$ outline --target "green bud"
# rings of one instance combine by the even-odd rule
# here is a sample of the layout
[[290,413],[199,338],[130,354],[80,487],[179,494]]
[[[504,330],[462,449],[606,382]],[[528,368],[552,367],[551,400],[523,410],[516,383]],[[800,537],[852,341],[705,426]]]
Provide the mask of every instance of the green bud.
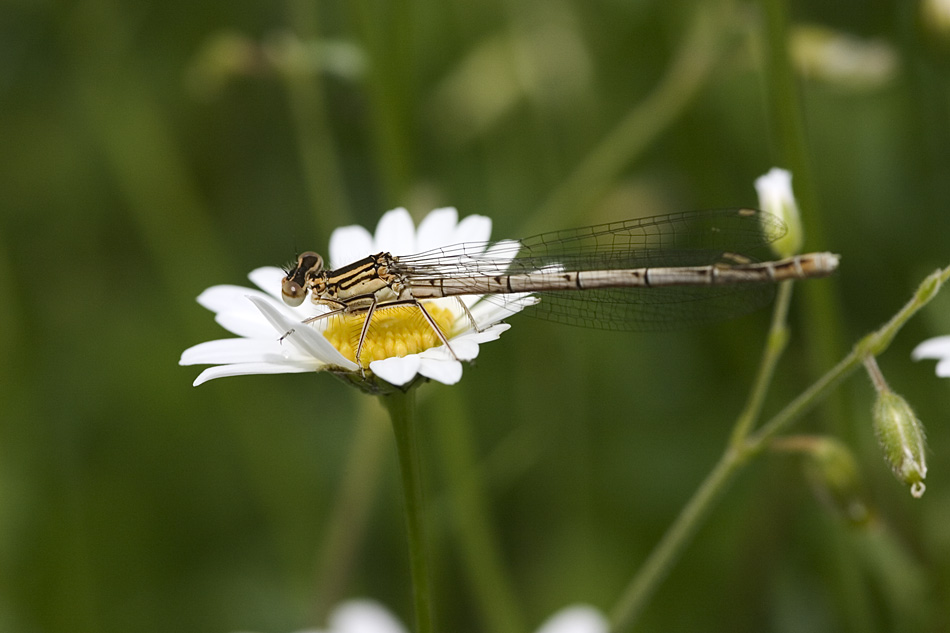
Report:
[[858,466],[849,448],[838,440],[828,437],[814,438],[806,454],[805,471],[817,497],[834,511],[850,523],[857,526],[865,525],[871,519],[871,513],[863,497]]
[[223,31],[209,37],[187,68],[185,76],[187,85],[194,95],[201,98],[211,98],[217,96],[233,77],[251,74],[260,67],[260,52],[257,43],[245,36],[235,32]]
[[919,498],[925,491],[924,479],[927,471],[925,455],[926,451],[925,436],[923,426],[909,405],[902,397],[887,389],[881,389],[879,393],[873,409],[874,429],[878,440],[884,452],[886,460],[899,480],[909,485],[912,496]]

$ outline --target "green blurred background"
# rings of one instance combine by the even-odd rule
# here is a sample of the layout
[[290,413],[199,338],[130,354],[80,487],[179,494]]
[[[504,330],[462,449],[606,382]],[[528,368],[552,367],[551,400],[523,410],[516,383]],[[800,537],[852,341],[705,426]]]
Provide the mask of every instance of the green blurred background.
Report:
[[[0,546],[0,632],[282,632],[322,623],[328,605],[349,597],[370,596],[411,622],[404,524],[390,431],[380,404],[327,375],[243,376],[191,387],[199,368],[177,366],[182,349],[226,334],[193,299],[211,284],[242,284],[253,267],[286,263],[298,250],[323,250],[334,226],[374,223],[387,208],[406,205],[417,220],[438,205],[491,216],[497,237],[682,210],[755,205],[753,179],[775,165],[791,168],[810,234],[806,247],[842,253],[840,275],[796,288],[792,341],[765,409],[773,413],[900,306],[926,272],[950,263],[950,27],[915,1],[677,2],[618,0],[160,2],[6,0],[0,7]],[[659,336],[585,331],[516,316],[501,341],[485,346],[458,386],[425,385],[419,391],[441,631],[496,631],[488,604],[508,604],[513,630],[533,631],[552,611],[581,600],[609,612],[631,576],[721,452],[757,365],[769,318],[765,312],[714,327]],[[738,477],[643,615],[642,630],[801,631],[936,631],[950,627],[950,431],[946,428],[950,381],[934,378],[933,363],[911,363],[909,350],[926,337],[950,332],[950,298],[942,296],[906,328],[879,362],[893,388],[907,397],[929,429],[931,470],[925,497],[916,501],[888,472],[869,428],[873,389],[858,374],[795,429],[832,434],[853,448],[877,521],[872,528],[851,526],[815,500],[795,455],[766,455]],[[502,562],[504,597],[491,596],[478,569]],[[488,526],[496,543],[483,548],[472,526]]]

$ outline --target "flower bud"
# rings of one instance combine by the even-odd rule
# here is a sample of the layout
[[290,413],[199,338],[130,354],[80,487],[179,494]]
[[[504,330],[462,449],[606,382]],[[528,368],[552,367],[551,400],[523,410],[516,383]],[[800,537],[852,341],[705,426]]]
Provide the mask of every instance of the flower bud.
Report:
[[840,441],[829,437],[815,438],[810,448],[806,453],[805,471],[817,497],[834,511],[850,523],[857,526],[865,525],[871,519],[871,513],[863,497],[858,467],[850,449]]
[[234,77],[252,74],[260,70],[261,65],[260,52],[257,43],[241,34],[224,30],[209,37],[187,68],[185,76],[187,86],[195,97],[208,98],[216,97]]
[[773,250],[782,257],[786,257],[799,253],[803,240],[803,233],[798,206],[793,193],[791,183],[792,175],[788,170],[773,168],[766,174],[756,179],[755,186],[759,199],[759,208],[781,219],[787,227],[787,233],[772,244]]
[[902,397],[887,389],[882,389],[878,394],[873,410],[874,427],[877,438],[884,452],[886,460],[899,480],[909,485],[912,496],[919,498],[925,491],[924,479],[927,471],[925,455],[926,451],[925,436],[923,426],[909,405]]

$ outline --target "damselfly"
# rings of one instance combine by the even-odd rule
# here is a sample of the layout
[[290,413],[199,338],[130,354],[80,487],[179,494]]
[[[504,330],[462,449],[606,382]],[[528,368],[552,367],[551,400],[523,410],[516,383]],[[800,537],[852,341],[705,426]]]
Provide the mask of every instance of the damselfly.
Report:
[[[375,311],[410,305],[419,311],[454,357],[448,339],[427,311],[424,300],[482,294],[483,300],[504,304],[511,295],[535,294],[541,301],[530,310],[534,316],[568,324],[612,330],[655,330],[731,318],[758,308],[771,300],[775,282],[829,276],[837,268],[839,256],[831,253],[809,253],[766,262],[768,244],[785,234],[785,225],[776,217],[755,209],[730,209],[672,214],[547,233],[520,240],[463,243],[414,254],[376,253],[334,270],[326,270],[321,256],[313,252],[302,253],[281,283],[284,302],[299,306],[309,293],[313,303],[329,307],[328,311],[303,322],[307,323],[337,315],[365,314],[356,351],[357,364]],[[464,301],[459,303],[474,327],[474,321]]]

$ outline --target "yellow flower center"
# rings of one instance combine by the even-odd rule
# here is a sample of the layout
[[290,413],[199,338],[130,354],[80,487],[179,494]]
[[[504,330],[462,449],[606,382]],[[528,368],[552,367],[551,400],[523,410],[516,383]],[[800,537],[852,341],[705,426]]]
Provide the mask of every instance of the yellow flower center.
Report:
[[[417,307],[409,305],[375,309],[360,354],[359,362],[365,369],[373,361],[393,357],[401,357],[423,351],[441,344],[441,340]],[[356,363],[356,352],[366,315],[360,314],[343,314],[331,317],[323,336],[345,357]],[[424,306],[442,332],[449,338],[455,321],[455,316],[450,310],[429,303]]]

